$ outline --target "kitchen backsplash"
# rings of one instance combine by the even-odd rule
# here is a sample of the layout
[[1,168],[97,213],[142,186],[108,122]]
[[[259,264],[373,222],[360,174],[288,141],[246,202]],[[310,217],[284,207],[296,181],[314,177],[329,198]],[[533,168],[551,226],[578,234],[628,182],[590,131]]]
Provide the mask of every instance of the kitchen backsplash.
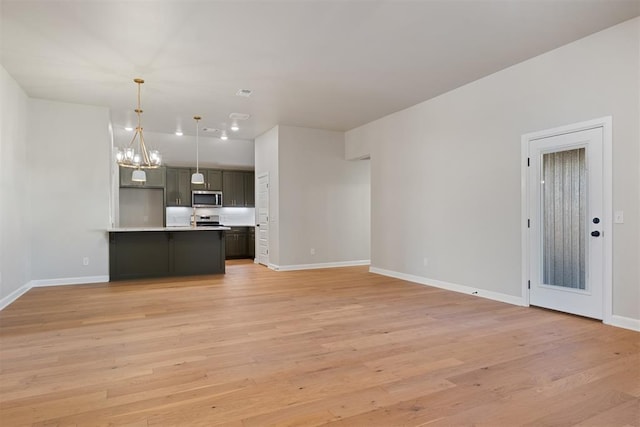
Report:
[[[218,215],[221,224],[228,226],[250,226],[255,225],[255,208],[222,208],[196,208],[196,215]],[[194,209],[190,207],[166,207],[166,227],[179,226],[189,226]]]

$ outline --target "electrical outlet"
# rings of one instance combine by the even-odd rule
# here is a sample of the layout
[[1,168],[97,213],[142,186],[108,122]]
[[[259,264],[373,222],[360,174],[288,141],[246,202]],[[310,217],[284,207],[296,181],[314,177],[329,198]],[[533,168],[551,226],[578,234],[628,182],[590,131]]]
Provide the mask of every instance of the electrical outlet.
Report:
[[428,265],[428,259],[429,258],[425,257],[423,259],[423,266],[427,267]]
[[316,251],[315,253],[315,248],[310,248],[310,253],[311,255],[315,255]]
[[89,258],[87,257],[83,257],[82,261],[84,266],[88,266],[89,264]]
[[614,223],[619,224],[625,223],[624,222],[624,215],[623,211],[615,211],[614,214]]

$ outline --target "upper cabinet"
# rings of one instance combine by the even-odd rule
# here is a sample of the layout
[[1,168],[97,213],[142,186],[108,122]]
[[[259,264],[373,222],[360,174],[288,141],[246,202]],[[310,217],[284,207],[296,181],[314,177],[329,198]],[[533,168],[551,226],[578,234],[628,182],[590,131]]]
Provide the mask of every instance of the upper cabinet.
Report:
[[120,167],[120,187],[147,188],[165,188],[165,201],[167,207],[191,207],[191,190],[200,190],[223,191],[223,207],[255,207],[255,175],[253,171],[225,171],[213,169],[199,169],[204,176],[205,184],[191,184],[191,177],[195,169],[165,166],[153,169],[145,169],[146,177],[146,182],[136,182],[132,181],[133,168]]
[[146,176],[146,182],[140,182],[132,181],[132,175],[135,168],[121,167],[119,168],[120,182],[120,186],[123,187],[157,188],[165,188],[165,167],[160,167],[152,169],[144,169]]
[[255,172],[244,172],[245,206],[248,207],[255,207]]
[[[219,191],[223,190],[222,185],[222,170],[206,169],[200,169],[199,171],[203,174],[204,178],[204,184],[191,184],[191,190],[206,190]],[[196,169],[191,169],[191,174],[196,173]]]
[[254,172],[240,171],[223,171],[223,206],[228,207],[254,207],[254,202],[255,198],[254,193]]
[[166,168],[166,206],[182,206],[186,207],[191,206],[191,170],[187,168]]

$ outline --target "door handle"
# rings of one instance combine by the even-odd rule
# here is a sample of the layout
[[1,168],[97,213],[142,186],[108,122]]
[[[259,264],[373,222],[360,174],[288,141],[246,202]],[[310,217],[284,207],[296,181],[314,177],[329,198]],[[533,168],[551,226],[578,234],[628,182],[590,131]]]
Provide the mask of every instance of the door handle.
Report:
[[599,237],[601,233],[600,232],[596,230],[597,231],[592,231],[591,234],[591,236],[595,237]]

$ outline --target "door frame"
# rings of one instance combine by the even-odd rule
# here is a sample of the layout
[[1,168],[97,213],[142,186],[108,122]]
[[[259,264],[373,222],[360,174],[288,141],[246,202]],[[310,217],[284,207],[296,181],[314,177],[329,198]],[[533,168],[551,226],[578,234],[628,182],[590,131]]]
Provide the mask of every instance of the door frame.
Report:
[[603,128],[603,206],[602,222],[603,254],[603,323],[612,324],[613,309],[612,304],[612,290],[613,276],[612,261],[613,233],[612,213],[613,209],[612,202],[613,176],[612,159],[612,116],[605,116],[600,118],[525,134],[521,138],[521,242],[522,264],[522,293],[524,306],[530,306],[529,282],[530,278],[530,241],[528,221],[531,217],[529,202],[529,187],[528,182],[529,172],[528,161],[529,143],[534,140],[597,128]]
[[[267,206],[268,218],[272,217],[271,216],[270,211],[270,176],[268,171],[255,176],[256,181],[255,184],[255,203],[256,209],[255,213],[256,217],[256,225],[260,224],[259,219],[259,183],[261,178],[267,178]],[[260,253],[259,232],[260,231],[256,230],[257,237],[255,241],[255,250],[256,256],[253,263],[260,264]],[[271,230],[270,223],[267,232],[268,235],[267,240],[267,264],[261,264],[271,268],[270,257],[269,251],[271,242],[270,235],[271,237],[270,228]],[[269,220],[266,222],[269,223]]]

